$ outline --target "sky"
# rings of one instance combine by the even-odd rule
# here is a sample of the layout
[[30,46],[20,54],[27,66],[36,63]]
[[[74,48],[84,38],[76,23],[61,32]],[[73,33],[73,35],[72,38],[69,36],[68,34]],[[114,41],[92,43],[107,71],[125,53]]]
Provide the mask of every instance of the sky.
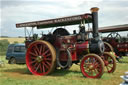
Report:
[[[0,0],[0,36],[9,36],[11,37],[24,36],[24,29],[22,28],[16,28],[15,24],[18,23],[33,21],[56,18],[66,16],[76,15],[79,14],[90,13],[90,8],[93,7],[97,7],[100,9],[99,12],[99,27],[109,26],[125,24],[128,24],[128,0]],[[34,29],[36,33],[41,34],[42,31],[48,32],[50,30],[48,29],[42,30],[38,30]],[[71,30],[70,30],[68,31],[73,31]]]

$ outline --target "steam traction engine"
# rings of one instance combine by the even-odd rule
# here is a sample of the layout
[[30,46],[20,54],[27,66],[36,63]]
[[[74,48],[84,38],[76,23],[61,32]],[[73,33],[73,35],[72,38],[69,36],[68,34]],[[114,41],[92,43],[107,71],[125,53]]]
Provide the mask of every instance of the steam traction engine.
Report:
[[[26,42],[25,40],[27,50],[26,55],[26,62],[27,66],[30,71],[31,72],[36,75],[45,75],[49,74],[55,70],[55,68],[68,69],[73,65],[71,64],[76,64],[80,62],[80,68],[82,73],[85,77],[92,78],[99,78],[103,75],[104,71],[104,67],[106,68],[108,73],[111,73],[115,71],[116,65],[115,60],[112,56],[112,55],[106,52],[104,52],[104,45],[102,41],[99,36],[98,31],[98,8],[92,8],[91,10],[92,14],[88,13],[81,15],[67,17],[54,19],[49,20],[37,21],[33,22],[21,23],[16,24],[16,26],[17,28],[22,27],[32,27],[32,28],[37,27],[37,29],[53,27],[80,24],[79,27],[79,33],[76,33],[75,29],[72,35],[66,29],[62,28],[57,28],[52,34],[51,32],[47,34],[42,34],[41,38],[38,38],[37,34],[35,34],[31,37],[26,37]],[[87,24],[92,23],[93,29],[93,38],[91,39],[88,38],[87,33],[85,30],[85,26],[86,22]]]
[[124,38],[126,37],[121,37],[121,35],[117,32],[111,32],[107,37],[102,40],[105,41],[109,43],[112,47],[117,56],[123,57],[121,56],[126,56],[126,55],[128,52],[128,37]]

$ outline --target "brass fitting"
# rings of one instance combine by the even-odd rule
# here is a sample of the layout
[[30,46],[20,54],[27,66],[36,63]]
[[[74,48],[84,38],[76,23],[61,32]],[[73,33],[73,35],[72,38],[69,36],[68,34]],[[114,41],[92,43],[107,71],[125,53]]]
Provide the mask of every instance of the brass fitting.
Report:
[[99,8],[98,7],[94,7],[90,9],[92,13],[93,12],[98,12]]

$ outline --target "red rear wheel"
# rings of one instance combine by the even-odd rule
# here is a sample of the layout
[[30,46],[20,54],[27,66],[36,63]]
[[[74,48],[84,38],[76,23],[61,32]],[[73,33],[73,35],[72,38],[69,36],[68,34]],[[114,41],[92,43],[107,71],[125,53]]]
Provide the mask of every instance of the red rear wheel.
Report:
[[54,47],[49,43],[45,41],[39,40],[37,41],[33,41],[35,42],[31,43],[27,50],[26,57],[26,62],[27,66],[30,71],[31,72],[36,75],[46,75],[50,73],[55,69],[56,61],[56,53]]
[[82,74],[86,77],[91,78],[99,78],[103,75],[104,71],[104,65],[103,61],[98,55],[94,54],[88,54],[86,55],[82,58],[80,67],[81,69]]
[[103,56],[101,56],[103,60],[108,73],[113,73],[115,71],[116,67],[116,61],[114,57],[109,53],[108,52],[104,52]]

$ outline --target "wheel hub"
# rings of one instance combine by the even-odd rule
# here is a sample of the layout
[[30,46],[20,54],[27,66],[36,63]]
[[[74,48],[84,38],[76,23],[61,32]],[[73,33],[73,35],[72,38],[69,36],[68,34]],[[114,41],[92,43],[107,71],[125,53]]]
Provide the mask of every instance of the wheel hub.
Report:
[[94,69],[94,67],[95,66],[91,65],[89,67],[90,70]]
[[37,62],[41,62],[42,61],[44,57],[42,56],[37,56],[36,60]]

